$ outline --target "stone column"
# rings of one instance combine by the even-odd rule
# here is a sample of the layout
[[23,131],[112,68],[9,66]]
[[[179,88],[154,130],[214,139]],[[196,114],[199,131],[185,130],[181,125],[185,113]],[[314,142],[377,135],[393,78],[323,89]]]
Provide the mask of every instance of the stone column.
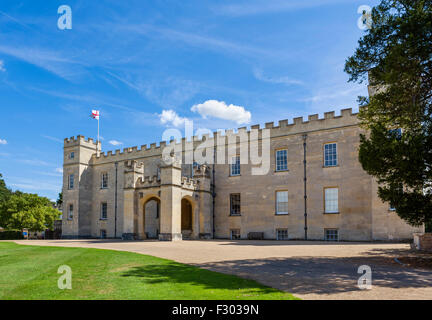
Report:
[[199,207],[199,232],[198,236],[201,238],[210,239],[212,238],[213,230],[213,213],[212,209],[213,203],[212,204],[211,185],[211,180],[209,168],[205,165],[201,165],[195,174],[195,177],[198,181],[198,190],[199,197],[197,201],[198,202],[197,206]]
[[181,227],[181,163],[173,157],[169,159],[161,166],[161,196],[160,219],[160,229],[159,240],[164,241],[173,241],[182,240]]
[[135,226],[135,222],[137,214],[138,214],[137,209],[136,184],[139,178],[143,178],[144,168],[142,163],[138,164],[138,161],[125,161],[124,184],[124,202],[123,206],[124,210],[123,215],[123,228],[122,239],[127,240],[132,240],[136,238]]

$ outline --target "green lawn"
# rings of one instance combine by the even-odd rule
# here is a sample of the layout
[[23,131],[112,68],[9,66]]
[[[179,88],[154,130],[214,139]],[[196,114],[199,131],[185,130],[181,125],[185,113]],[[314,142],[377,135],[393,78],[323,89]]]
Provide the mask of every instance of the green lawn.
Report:
[[[261,285],[257,282],[206,270],[172,261],[134,253],[95,249],[25,246],[7,242],[0,242],[0,299],[116,299],[178,300],[182,299],[199,300],[216,299],[241,300],[258,299],[295,299],[292,295]],[[68,265],[72,270],[72,290],[60,290],[56,284],[61,274],[56,274],[60,265]]]

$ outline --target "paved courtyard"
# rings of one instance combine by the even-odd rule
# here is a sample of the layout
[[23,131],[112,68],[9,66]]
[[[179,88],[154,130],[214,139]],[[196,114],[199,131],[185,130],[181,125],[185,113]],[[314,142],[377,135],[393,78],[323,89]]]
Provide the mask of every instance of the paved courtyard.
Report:
[[[64,240],[30,241],[15,241],[20,244],[52,246],[78,247],[108,249],[135,252],[173,260],[220,272],[234,274],[242,277],[256,280],[263,284],[289,292],[303,299],[432,299],[432,270],[410,268],[396,263],[394,258],[408,253],[410,244],[357,243],[334,243],[291,241],[230,241],[226,240],[169,242],[149,241],[91,240]],[[357,281],[360,276],[357,272],[360,265],[369,265],[372,269],[373,288],[369,290],[360,290],[357,286]]]

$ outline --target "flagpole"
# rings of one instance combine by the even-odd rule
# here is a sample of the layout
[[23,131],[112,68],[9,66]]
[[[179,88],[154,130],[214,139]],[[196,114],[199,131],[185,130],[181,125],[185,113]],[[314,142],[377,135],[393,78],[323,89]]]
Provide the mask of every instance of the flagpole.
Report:
[[100,117],[98,117],[98,128],[97,141],[99,144],[100,140],[100,133],[99,135],[100,131]]

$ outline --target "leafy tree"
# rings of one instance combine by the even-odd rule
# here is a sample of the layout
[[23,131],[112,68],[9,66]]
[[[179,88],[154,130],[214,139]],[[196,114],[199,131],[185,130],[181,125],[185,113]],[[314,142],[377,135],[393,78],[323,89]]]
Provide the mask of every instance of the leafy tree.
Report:
[[62,214],[57,210],[53,208],[49,199],[44,197],[40,197],[35,194],[29,194],[18,192],[13,193],[5,203],[6,208],[2,213],[2,217],[0,217],[0,221],[2,221],[6,229],[19,230],[26,228],[36,231],[42,231],[46,229],[52,229],[55,220]]
[[347,59],[345,69],[352,81],[361,83],[369,76],[370,88],[373,94],[369,97],[359,97],[361,108],[359,117],[364,128],[368,130],[368,135],[361,135],[361,143],[359,153],[359,159],[364,169],[376,178],[379,184],[379,197],[395,208],[398,215],[412,225],[430,224],[432,220],[432,110],[431,106],[432,88],[432,0],[383,0],[372,11],[373,26],[360,40],[354,55]]
[[3,177],[1,173],[0,175],[0,205],[10,196],[11,192],[6,186],[6,184],[4,180],[1,178]]
[[5,182],[2,178],[2,176],[0,173],[0,227],[3,227],[4,225],[4,221],[2,221],[2,217],[5,215],[3,213],[6,207],[6,205],[5,205],[7,200],[10,196],[11,195],[11,191],[7,188]]
[[58,207],[62,206],[63,202],[63,194],[61,191],[58,196],[58,198],[56,202],[56,203]]

